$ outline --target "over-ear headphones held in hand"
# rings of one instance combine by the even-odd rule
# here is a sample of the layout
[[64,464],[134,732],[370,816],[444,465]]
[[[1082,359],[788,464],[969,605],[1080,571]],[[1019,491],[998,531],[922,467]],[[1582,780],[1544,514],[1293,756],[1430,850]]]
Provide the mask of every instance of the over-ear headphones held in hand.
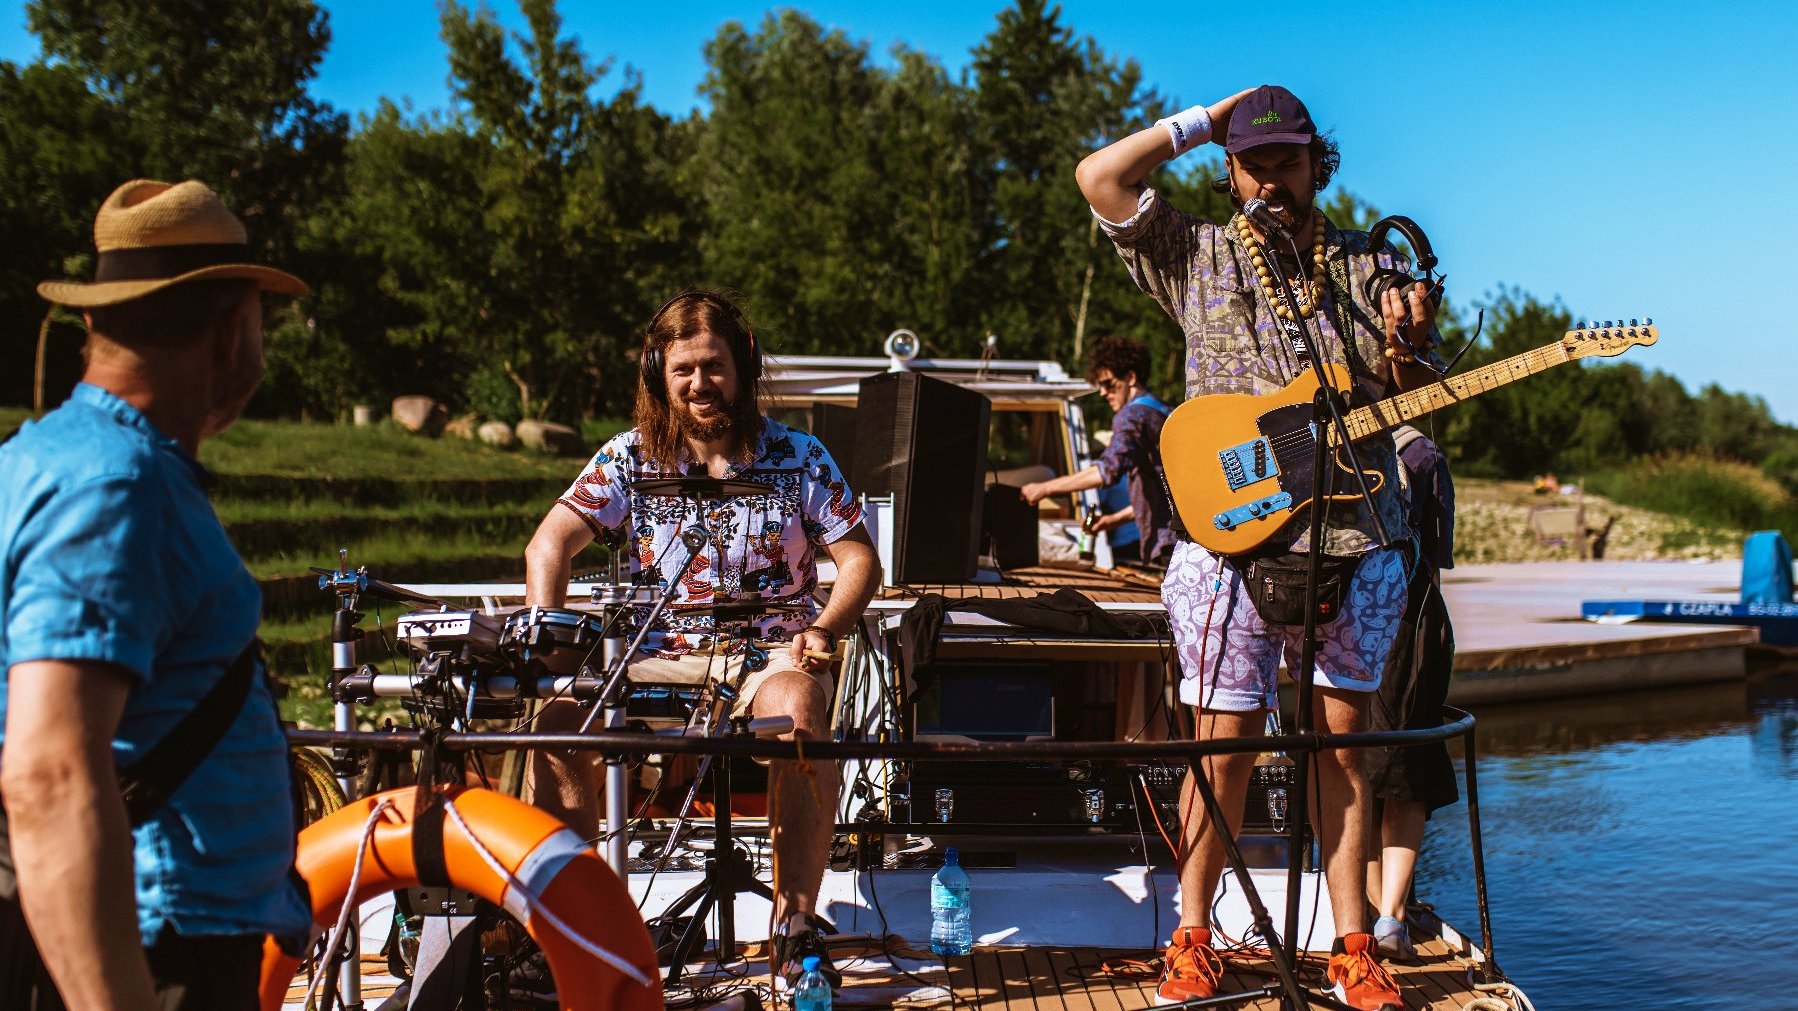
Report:
[[1408,299],[1412,287],[1421,281],[1427,288],[1425,297],[1433,304],[1440,304],[1445,277],[1437,278],[1433,273],[1438,261],[1423,230],[1407,216],[1392,215],[1381,219],[1369,230],[1368,251],[1375,254],[1385,246],[1389,232],[1398,231],[1408,241],[1416,257],[1414,269],[1423,272],[1423,277],[1390,268],[1378,268],[1364,281],[1364,292],[1371,308],[1378,311],[1386,291],[1397,288]]

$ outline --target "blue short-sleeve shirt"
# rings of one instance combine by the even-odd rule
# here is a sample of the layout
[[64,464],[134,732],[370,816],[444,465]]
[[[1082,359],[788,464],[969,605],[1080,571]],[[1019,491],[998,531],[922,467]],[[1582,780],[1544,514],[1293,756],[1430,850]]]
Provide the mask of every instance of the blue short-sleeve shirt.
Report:
[[[155,744],[201,699],[255,635],[262,609],[259,590],[228,538],[207,497],[201,465],[127,402],[96,386],[81,383],[64,405],[22,428],[0,451],[0,734],[4,728],[6,674],[12,664],[36,660],[99,661],[123,667],[135,680],[112,745],[116,762],[122,768]],[[304,934],[311,920],[308,907],[287,875],[295,851],[285,740],[266,679],[256,678],[243,708],[219,745],[154,816],[134,831],[137,911],[146,946],[167,926],[182,935]]]

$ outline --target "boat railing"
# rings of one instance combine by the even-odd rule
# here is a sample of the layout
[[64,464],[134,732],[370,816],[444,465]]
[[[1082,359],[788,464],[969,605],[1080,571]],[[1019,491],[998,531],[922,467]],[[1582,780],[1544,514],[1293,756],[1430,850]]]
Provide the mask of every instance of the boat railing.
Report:
[[356,751],[403,751],[436,748],[451,752],[517,750],[585,751],[635,757],[648,754],[735,757],[769,760],[879,759],[909,762],[999,762],[1073,760],[1178,760],[1193,768],[1206,756],[1279,751],[1301,755],[1345,748],[1410,747],[1462,738],[1472,865],[1482,940],[1476,972],[1484,983],[1504,981],[1494,955],[1479,810],[1474,715],[1463,710],[1445,706],[1445,722],[1435,727],[1340,734],[1314,731],[1250,737],[1148,742],[1039,740],[996,742],[968,741],[780,741],[741,736],[670,736],[602,730],[587,733],[489,732],[288,730],[292,745]]

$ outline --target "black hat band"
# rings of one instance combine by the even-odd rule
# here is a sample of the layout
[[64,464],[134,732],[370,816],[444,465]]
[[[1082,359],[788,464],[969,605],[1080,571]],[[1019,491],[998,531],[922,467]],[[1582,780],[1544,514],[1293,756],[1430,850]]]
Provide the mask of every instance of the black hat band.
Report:
[[207,267],[225,264],[245,264],[249,258],[249,247],[242,243],[217,243],[213,244],[191,244],[107,250],[98,254],[95,275],[95,283],[140,280],[157,280],[175,277]]

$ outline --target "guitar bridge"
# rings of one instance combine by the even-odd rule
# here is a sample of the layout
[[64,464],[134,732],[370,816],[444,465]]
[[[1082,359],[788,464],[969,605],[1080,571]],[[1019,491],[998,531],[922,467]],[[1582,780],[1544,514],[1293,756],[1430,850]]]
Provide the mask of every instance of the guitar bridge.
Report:
[[1220,531],[1229,531],[1249,520],[1266,518],[1280,511],[1289,510],[1292,505],[1292,496],[1285,492],[1280,492],[1214,515],[1213,526]]
[[1262,437],[1224,449],[1219,455],[1222,468],[1230,490],[1235,491],[1254,483],[1279,475],[1279,470],[1266,437]]

